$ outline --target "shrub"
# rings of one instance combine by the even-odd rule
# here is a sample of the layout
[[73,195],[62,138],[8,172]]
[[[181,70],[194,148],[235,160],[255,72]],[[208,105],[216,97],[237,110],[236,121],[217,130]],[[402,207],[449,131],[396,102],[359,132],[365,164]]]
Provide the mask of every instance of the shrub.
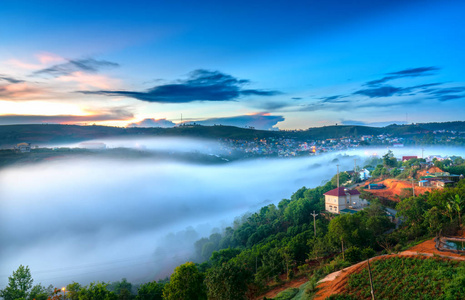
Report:
[[353,264],[362,260],[362,252],[360,249],[360,248],[354,246],[349,248],[345,251],[345,256],[346,260]]

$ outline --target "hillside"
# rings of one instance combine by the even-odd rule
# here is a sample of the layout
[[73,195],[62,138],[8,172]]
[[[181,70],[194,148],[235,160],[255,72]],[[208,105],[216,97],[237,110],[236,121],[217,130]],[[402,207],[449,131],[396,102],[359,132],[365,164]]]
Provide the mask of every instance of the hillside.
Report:
[[450,130],[457,132],[465,132],[465,122],[456,122],[415,124],[411,125],[391,125],[383,128],[366,126],[344,125],[326,126],[297,131],[274,131],[258,130],[247,128],[240,128],[232,126],[206,126],[192,125],[169,128],[125,128],[101,126],[89,126],[46,124],[8,125],[0,126],[0,146],[10,146],[22,142],[28,142],[40,145],[53,143],[58,144],[77,142],[94,139],[135,136],[185,136],[217,139],[222,138],[249,140],[267,138],[280,138],[302,140],[321,140],[346,137],[358,137],[364,135],[376,135],[385,134],[397,136],[421,136],[435,131]]
[[[456,256],[448,256],[444,254],[432,256],[430,252],[414,252],[415,247],[409,251],[405,251],[399,254],[394,254],[375,257],[370,260],[376,299],[400,299],[404,298],[417,299],[463,299],[465,292],[463,288],[463,276],[465,269],[465,257]],[[371,295],[367,262],[364,261],[327,276],[318,287],[319,291],[314,299],[362,299],[371,299]],[[417,249],[425,249],[421,247]]]

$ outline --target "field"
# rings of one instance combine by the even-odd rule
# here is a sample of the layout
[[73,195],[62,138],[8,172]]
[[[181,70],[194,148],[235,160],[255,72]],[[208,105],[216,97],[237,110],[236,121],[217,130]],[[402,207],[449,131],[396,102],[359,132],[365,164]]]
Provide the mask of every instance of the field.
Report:
[[[443,258],[397,256],[373,261],[371,265],[374,287],[376,299],[465,299],[465,262],[461,261],[442,259]],[[364,268],[350,275],[344,290],[340,295],[349,295],[357,299],[371,299],[370,287],[368,269],[365,263]],[[339,297],[332,297],[336,299]]]

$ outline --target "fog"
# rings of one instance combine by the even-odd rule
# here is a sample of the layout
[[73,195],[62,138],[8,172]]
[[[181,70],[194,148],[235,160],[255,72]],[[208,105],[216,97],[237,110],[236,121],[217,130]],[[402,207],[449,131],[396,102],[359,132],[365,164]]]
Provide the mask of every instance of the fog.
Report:
[[127,148],[151,151],[185,153],[187,152],[209,154],[224,154],[225,150],[217,140],[205,139],[182,138],[168,137],[151,138],[149,137],[144,138],[136,137],[131,138],[118,138],[106,139],[90,140],[82,143],[78,143],[63,145],[52,145],[52,147],[69,147],[74,148],[85,147],[85,143],[103,143],[108,148]]
[[[232,224],[235,217],[258,210],[262,206],[288,198],[301,186],[316,187],[336,174],[336,164],[340,165],[340,171],[353,169],[355,157],[359,165],[373,153],[385,154],[388,149],[369,149],[290,159],[255,159],[213,165],[191,164],[179,162],[143,159],[126,161],[121,159],[68,159],[24,166],[14,166],[0,170],[0,289],[7,285],[7,278],[21,264],[29,266],[35,282],[47,285],[63,286],[74,281],[86,284],[92,281],[115,281],[124,277],[133,282],[145,282],[169,275],[174,267],[188,260],[193,252],[193,243],[199,239]],[[434,154],[464,156],[464,149],[433,149],[427,148],[424,156]],[[394,149],[396,155],[421,155],[421,149]],[[180,140],[172,140],[174,148]],[[140,144],[151,144],[144,140]]]

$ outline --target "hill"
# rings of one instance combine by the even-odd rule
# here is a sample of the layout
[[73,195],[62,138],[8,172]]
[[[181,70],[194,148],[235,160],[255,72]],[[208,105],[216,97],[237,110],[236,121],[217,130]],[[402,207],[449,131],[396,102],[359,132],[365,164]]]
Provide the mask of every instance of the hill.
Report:
[[[462,257],[446,257],[415,254],[405,251],[404,253],[381,256],[370,259],[370,264],[373,280],[375,295],[377,299],[463,299],[465,295],[463,288],[463,273],[465,269],[465,263]],[[365,261],[328,276],[329,280],[320,284],[318,293],[314,299],[371,299],[371,293],[368,270],[368,265]]]
[[397,136],[422,136],[437,131],[444,131],[465,132],[465,121],[442,123],[430,123],[406,125],[392,125],[385,127],[377,127],[346,125],[339,125],[310,128],[306,130],[284,131],[274,131],[258,130],[247,128],[240,128],[232,126],[211,126],[189,125],[170,128],[126,128],[102,126],[89,126],[46,124],[8,125],[0,126],[0,147],[7,147],[22,142],[28,142],[39,145],[72,143],[94,139],[136,136],[184,136],[216,139],[220,138],[248,140],[268,138],[280,138],[306,141],[311,140],[321,140],[346,137],[359,137],[363,135],[379,135],[383,134]]

